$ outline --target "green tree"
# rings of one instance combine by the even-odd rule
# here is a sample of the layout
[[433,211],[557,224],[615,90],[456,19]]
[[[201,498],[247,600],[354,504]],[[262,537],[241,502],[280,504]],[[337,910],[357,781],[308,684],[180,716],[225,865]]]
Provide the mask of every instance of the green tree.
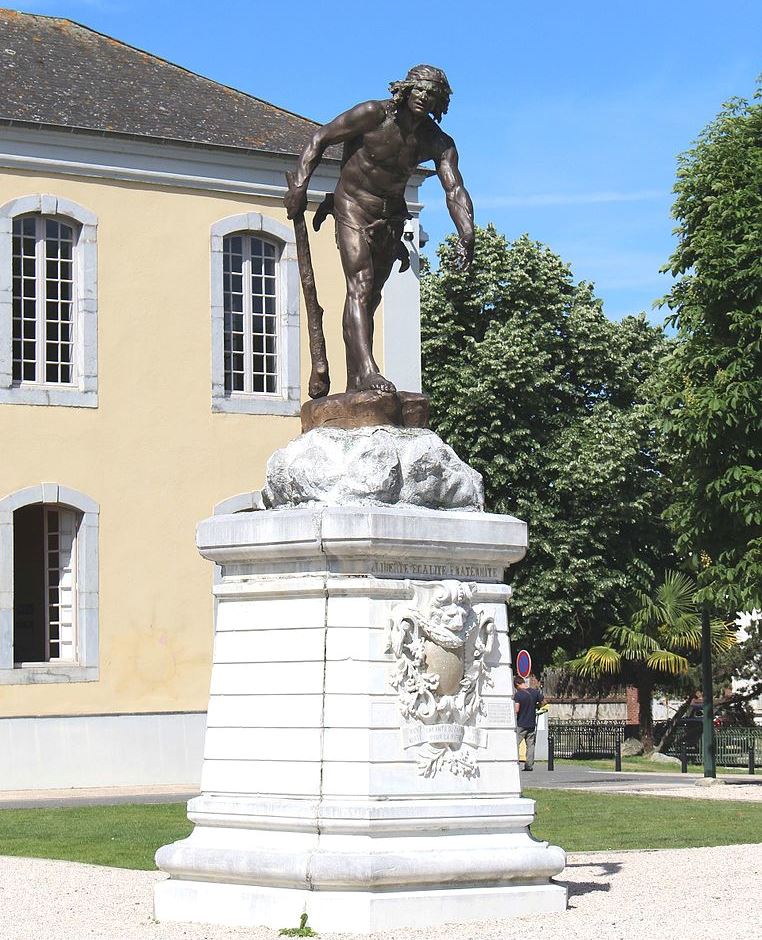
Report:
[[[694,600],[695,586],[692,580],[682,572],[667,571],[653,598],[644,592],[634,591],[633,601],[625,618],[607,629],[604,636],[606,643],[590,647],[581,657],[571,661],[570,666],[581,676],[594,677],[621,675],[623,681],[638,689],[640,738],[647,752],[653,749],[652,697],[655,687],[675,687],[675,678],[689,675],[691,664],[689,656],[700,657],[702,641],[702,631],[699,613]],[[722,621],[711,621],[712,649],[717,654],[727,651],[735,642],[733,635]]]
[[725,700],[732,706],[737,706],[742,713],[747,709],[749,701],[762,695],[762,613],[756,609],[751,612],[740,612],[733,625],[735,629],[742,628],[738,641],[728,652],[716,658],[713,664],[713,672],[715,684],[715,694],[727,694],[734,680],[741,680],[739,687]]
[[696,558],[700,595],[727,615],[762,604],[762,104],[759,90],[753,102],[732,100],[703,132],[694,147],[680,158],[673,214],[678,221],[678,245],[667,266],[678,279],[665,300],[672,312],[668,320],[677,330],[677,344],[663,367],[661,393],[663,445],[671,454],[671,473],[677,486],[666,517],[676,533],[678,552]]
[[528,644],[542,665],[559,645],[573,654],[596,641],[634,581],[649,584],[670,548],[661,516],[668,496],[653,448],[652,417],[643,391],[667,348],[662,332],[640,316],[614,323],[606,318],[590,284],[574,282],[568,266],[548,248],[524,236],[511,243],[491,227],[477,230],[475,261],[469,272],[458,272],[452,239],[440,246],[438,272],[425,271],[422,280],[422,354],[425,388],[431,398],[433,428],[484,476],[488,510],[516,515],[529,523],[530,545],[527,558],[513,569],[512,631],[516,642]]

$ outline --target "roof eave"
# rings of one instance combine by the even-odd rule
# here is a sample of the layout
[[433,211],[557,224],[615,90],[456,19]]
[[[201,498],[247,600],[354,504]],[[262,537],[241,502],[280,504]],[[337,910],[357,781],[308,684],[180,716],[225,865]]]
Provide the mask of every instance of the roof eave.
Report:
[[[0,116],[0,126],[14,126],[54,131],[79,135],[148,142],[161,145],[171,145],[203,150],[274,157],[299,157],[298,153],[291,151],[282,151],[260,148],[246,148],[208,142],[141,134],[43,122],[28,121]],[[321,162],[338,165],[342,162],[339,158],[324,156]]]

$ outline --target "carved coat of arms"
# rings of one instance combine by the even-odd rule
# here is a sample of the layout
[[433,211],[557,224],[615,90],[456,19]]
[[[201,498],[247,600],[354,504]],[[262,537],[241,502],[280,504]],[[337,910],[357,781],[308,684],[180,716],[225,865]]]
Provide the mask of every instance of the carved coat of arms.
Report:
[[476,726],[478,717],[486,713],[482,690],[492,684],[488,660],[496,645],[495,620],[471,606],[477,585],[455,580],[411,584],[414,594],[411,602],[395,605],[389,625],[387,650],[396,658],[390,684],[398,691],[402,720],[403,748],[417,748],[419,774],[428,778],[445,768],[454,774],[469,777],[478,776],[477,749],[486,746],[486,731]]

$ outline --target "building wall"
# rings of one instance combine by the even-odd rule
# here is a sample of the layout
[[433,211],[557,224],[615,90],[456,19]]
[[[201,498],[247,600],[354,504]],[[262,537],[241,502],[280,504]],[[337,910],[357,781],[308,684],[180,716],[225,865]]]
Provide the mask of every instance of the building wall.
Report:
[[196,786],[200,783],[206,716],[203,712],[143,713],[126,715],[91,715],[0,718],[0,745],[4,758],[0,766],[0,790],[52,789],[86,787],[138,787],[158,784]]
[[619,701],[610,700],[571,700],[567,701],[555,700],[550,700],[548,714],[550,718],[560,720],[627,720],[627,706],[625,700]]
[[[210,226],[220,218],[253,210],[285,223],[280,199],[67,175],[41,175],[26,171],[1,171],[0,203],[37,192],[60,195],[92,210],[98,216],[99,352],[98,408],[0,405],[0,434],[7,458],[0,463],[0,496],[43,482],[59,483],[88,495],[100,504],[100,679],[95,682],[0,686],[0,712],[4,717],[205,710],[207,701],[212,639],[211,565],[199,557],[194,544],[194,527],[223,498],[262,486],[266,456],[299,433],[299,418],[212,413],[210,393]],[[335,388],[342,391],[345,379],[339,317],[345,286],[329,224],[311,239]],[[304,325],[301,344],[302,384],[307,389],[308,352]]]

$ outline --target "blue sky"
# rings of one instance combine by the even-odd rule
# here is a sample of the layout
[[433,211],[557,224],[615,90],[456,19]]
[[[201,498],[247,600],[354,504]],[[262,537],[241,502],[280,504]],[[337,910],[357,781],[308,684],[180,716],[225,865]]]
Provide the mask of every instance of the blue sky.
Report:
[[[597,0],[515,2],[511,0],[418,0],[414,3],[323,0],[227,0],[223,3],[108,0],[40,0],[7,4],[29,12],[69,17],[210,77],[322,122],[360,100],[385,96],[387,84],[421,61],[444,68],[456,93],[442,125],[457,140],[464,177],[474,200],[478,223],[492,222],[511,239],[524,232],[546,243],[571,264],[576,278],[593,281],[610,317],[645,310],[657,322],[664,314],[650,308],[670,283],[658,270],[672,251],[671,195],[677,159],[730,96],[751,97],[762,66],[762,3],[758,0],[641,0],[637,3]],[[437,180],[425,183],[423,224],[431,237],[429,253],[452,228]]]

